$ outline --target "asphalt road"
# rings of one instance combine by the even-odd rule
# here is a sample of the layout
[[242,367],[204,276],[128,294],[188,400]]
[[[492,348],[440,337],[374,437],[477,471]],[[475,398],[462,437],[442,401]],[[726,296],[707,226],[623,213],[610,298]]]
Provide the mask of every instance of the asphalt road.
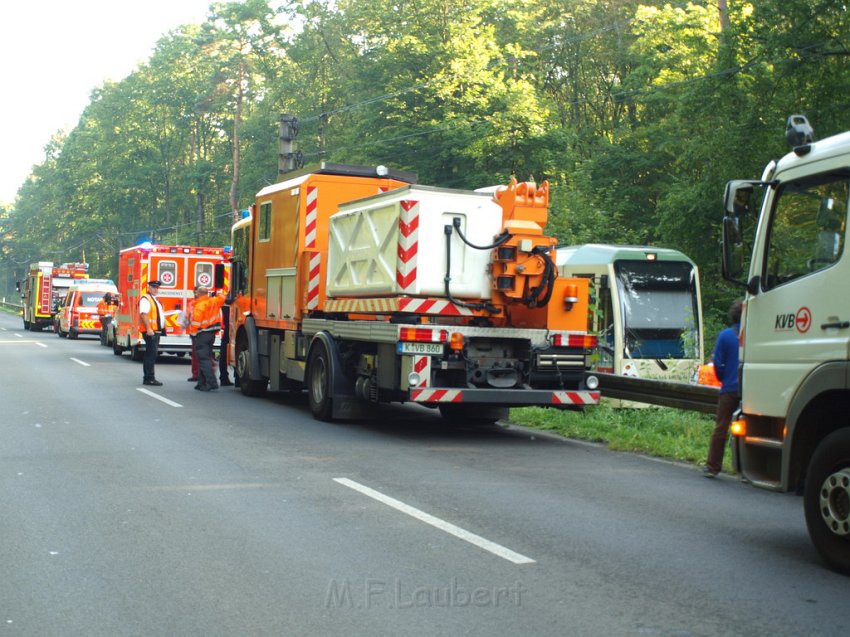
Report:
[[163,388],[141,387],[141,365],[99,346],[95,339],[66,340],[49,333],[26,333],[19,318],[0,313],[0,574],[0,635],[30,636],[551,635],[848,635],[850,580],[824,569],[808,540],[799,497],[763,492],[730,479],[706,480],[694,469],[513,428],[450,428],[434,412],[407,406],[378,408],[375,420],[333,424],[314,422],[304,400],[276,396],[252,400],[229,388],[205,394],[193,391],[187,361],[165,356],[156,367]]

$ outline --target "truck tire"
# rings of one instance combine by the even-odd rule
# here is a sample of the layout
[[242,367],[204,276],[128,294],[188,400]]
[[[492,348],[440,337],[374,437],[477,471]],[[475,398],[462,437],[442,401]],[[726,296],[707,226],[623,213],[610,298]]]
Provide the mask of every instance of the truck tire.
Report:
[[58,337],[62,338],[66,338],[67,337],[67,333],[65,333],[61,330],[61,326],[57,328],[57,333]]
[[265,394],[268,386],[268,379],[259,379],[251,378],[250,366],[251,352],[247,336],[243,332],[239,335],[236,345],[236,369],[239,380],[239,388],[243,395],[250,397],[259,397]]
[[830,568],[840,573],[850,574],[850,428],[844,428],[830,434],[818,445],[810,461],[807,473],[804,497],[805,517],[811,540],[818,552]]
[[491,425],[500,419],[507,418],[508,412],[507,408],[474,404],[467,405],[446,403],[438,406],[440,413],[444,420],[454,425],[474,425],[478,426]]
[[68,334],[67,333],[68,338],[73,339],[77,339],[79,335],[79,332],[73,328],[70,328]]
[[124,348],[117,344],[117,341],[113,340],[112,347],[113,354],[117,356],[121,356],[123,353],[125,348]]
[[309,406],[314,418],[323,421],[330,421],[332,413],[332,397],[331,393],[332,383],[332,365],[330,355],[324,343],[317,340],[309,355],[306,371],[306,382]]

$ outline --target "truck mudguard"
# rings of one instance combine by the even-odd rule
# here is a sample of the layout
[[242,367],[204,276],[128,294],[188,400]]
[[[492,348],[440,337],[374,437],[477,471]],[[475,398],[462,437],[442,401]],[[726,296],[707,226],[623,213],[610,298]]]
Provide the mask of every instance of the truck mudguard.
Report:
[[[820,395],[830,391],[847,391],[850,387],[850,361],[832,361],[821,365],[814,369],[802,382],[790,403],[786,420],[786,426],[788,430],[786,441],[790,440],[793,445],[798,422],[805,409]],[[793,449],[787,449],[793,453],[784,453],[782,459],[782,488],[786,490],[795,486],[791,484],[791,464],[796,453]],[[805,476],[797,476],[796,481],[800,480]]]
[[244,328],[248,342],[249,360],[249,370],[252,379],[257,380],[262,378],[259,354],[259,349],[258,330],[253,316],[246,317]]

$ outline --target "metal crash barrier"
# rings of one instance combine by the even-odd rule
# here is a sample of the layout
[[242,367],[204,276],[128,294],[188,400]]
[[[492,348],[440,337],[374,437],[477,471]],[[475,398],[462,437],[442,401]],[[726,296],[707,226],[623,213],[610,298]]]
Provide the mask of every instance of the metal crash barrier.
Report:
[[599,390],[604,398],[612,398],[714,414],[716,410],[719,393],[719,388],[682,382],[636,378],[603,373],[593,373],[587,375],[596,377],[599,382]]

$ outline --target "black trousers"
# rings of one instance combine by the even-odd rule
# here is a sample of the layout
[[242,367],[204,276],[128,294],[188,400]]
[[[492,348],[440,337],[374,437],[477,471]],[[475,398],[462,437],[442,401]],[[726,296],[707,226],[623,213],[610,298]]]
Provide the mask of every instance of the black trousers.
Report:
[[730,392],[719,395],[716,415],[715,426],[710,442],[708,456],[706,464],[709,470],[713,472],[720,472],[722,468],[724,453],[728,437],[728,433],[732,418],[739,402],[737,392]]
[[199,370],[198,385],[202,387],[217,388],[218,385],[212,363],[212,355],[216,331],[206,331],[200,332],[195,336],[194,343],[195,349],[199,363]]
[[101,318],[101,325],[100,344],[104,346],[107,345],[107,336],[108,328],[112,321],[112,316],[105,316]]
[[160,338],[160,334],[156,333],[152,336],[144,335],[145,349],[143,361],[143,380],[155,380],[155,363],[158,353],[158,346]]

